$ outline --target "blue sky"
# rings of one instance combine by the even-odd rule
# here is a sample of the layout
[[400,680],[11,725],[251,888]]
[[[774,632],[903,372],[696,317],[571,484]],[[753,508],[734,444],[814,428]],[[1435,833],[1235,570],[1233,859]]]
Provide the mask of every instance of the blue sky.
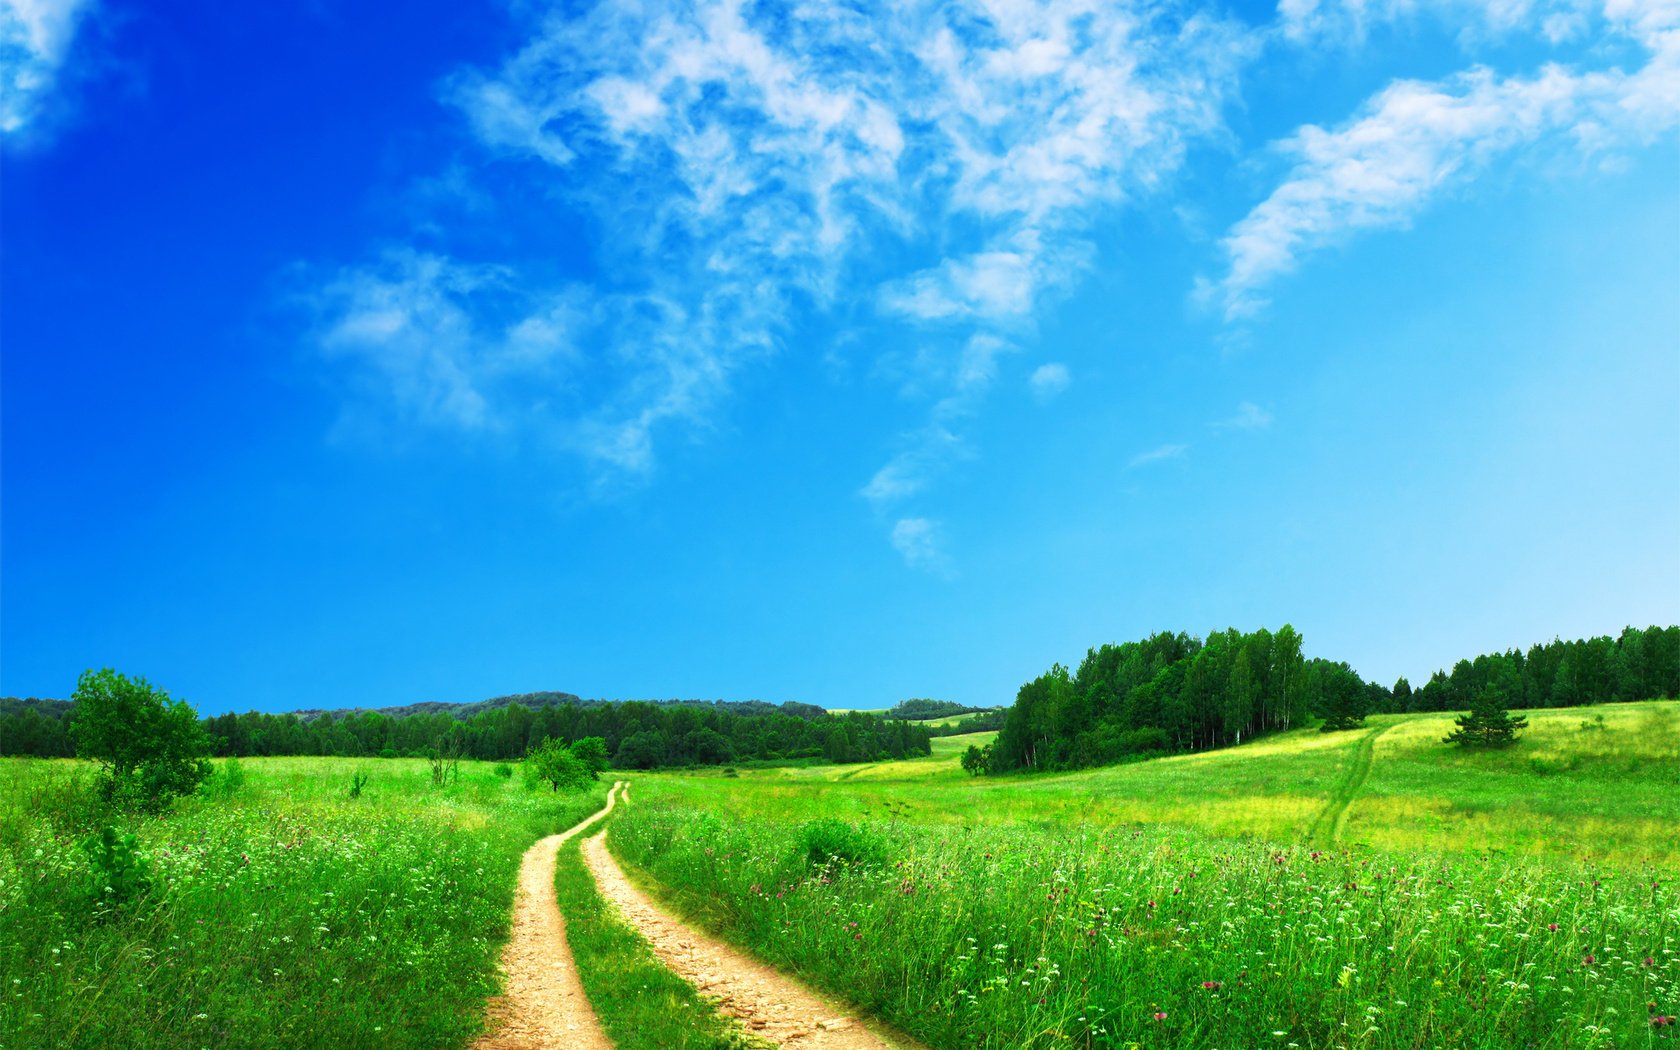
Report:
[[1284,0],[1283,4],[966,4],[242,5],[0,0],[0,399],[0,694],[66,696],[86,666],[143,674],[208,712],[469,699],[543,688],[603,697],[763,698],[871,708],[913,695],[998,704],[1052,662],[1155,630],[1296,625],[1308,648],[1389,683],[1489,649],[1680,619],[1680,9],[1674,0]]

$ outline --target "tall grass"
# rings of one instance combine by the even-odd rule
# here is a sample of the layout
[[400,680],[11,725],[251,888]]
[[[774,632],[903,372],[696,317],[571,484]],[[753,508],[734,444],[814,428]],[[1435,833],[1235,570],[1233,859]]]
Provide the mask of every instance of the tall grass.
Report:
[[890,860],[811,864],[810,826],[769,816],[724,818],[676,804],[644,801],[608,831],[615,852],[665,888],[676,907],[762,956],[874,1012],[936,1048],[1046,1047],[1575,1048],[1675,1045],[1651,1018],[1680,1013],[1680,919],[1672,870],[1583,873],[1490,859],[1278,848],[1159,830],[1009,827],[969,829],[873,819],[853,826],[861,857],[879,853]]
[[[696,919],[939,1047],[1087,1046],[1569,1048],[1603,1046],[1680,1046],[1680,1026],[1651,1024],[1680,1010],[1680,707],[1672,701],[1529,713],[1533,728],[1509,751],[1472,753],[1442,744],[1452,715],[1376,716],[1365,733],[1286,732],[1240,748],[1060,775],[970,779],[954,763],[963,738],[950,738],[933,758],[850,770],[755,770],[739,778],[652,776],[638,780],[638,802],[609,832],[615,850]],[[852,826],[861,863],[815,869],[838,819]]]
[[[520,855],[535,838],[570,825],[602,804],[603,788],[581,797],[534,793],[476,763],[463,763],[458,782],[436,788],[423,762],[307,759],[244,759],[240,785],[223,769],[204,792],[159,819],[105,812],[88,789],[86,770],[74,763],[9,761],[0,770],[0,1047],[367,1047],[460,1045],[479,1029],[508,922]],[[99,905],[99,876],[79,842],[107,821],[137,836],[152,888],[138,900],[116,908]],[[349,798],[355,770],[368,776],[359,798]]]

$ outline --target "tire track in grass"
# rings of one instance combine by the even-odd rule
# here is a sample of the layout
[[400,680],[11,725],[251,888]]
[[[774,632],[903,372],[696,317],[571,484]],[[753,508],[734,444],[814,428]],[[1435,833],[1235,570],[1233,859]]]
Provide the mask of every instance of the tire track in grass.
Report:
[[584,994],[566,938],[564,922],[557,907],[555,887],[556,855],[561,845],[610,813],[623,782],[614,783],[603,808],[565,832],[541,839],[526,852],[521,863],[511,935],[503,953],[504,993],[490,1000],[488,1032],[473,1044],[474,1050],[613,1050]]
[[[619,1050],[774,1050],[774,1045],[746,1032],[736,1019],[714,1009],[714,1003],[662,963],[640,932],[628,924],[614,905],[602,897],[575,839],[557,851],[557,896],[567,921],[567,938],[583,987],[606,1033]],[[627,801],[621,790],[618,803],[621,810]]]
[[1330,847],[1338,842],[1345,827],[1348,812],[1365,782],[1373,765],[1375,741],[1389,726],[1383,726],[1369,730],[1356,743],[1347,768],[1324,808],[1314,819],[1305,836],[1305,842]]
[[801,1050],[912,1050],[914,1043],[888,1041],[837,1005],[777,971],[680,923],[631,885],[605,845],[603,832],[584,840],[581,851],[603,897],[612,902],[630,925],[639,930],[665,965],[707,995],[718,997],[718,1009],[740,1020],[749,1031],[779,1046]]

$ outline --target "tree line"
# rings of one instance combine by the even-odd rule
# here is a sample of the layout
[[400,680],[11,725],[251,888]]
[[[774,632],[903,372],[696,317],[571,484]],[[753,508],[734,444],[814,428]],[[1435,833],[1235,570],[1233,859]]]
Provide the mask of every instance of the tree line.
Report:
[[1535,644],[1524,651],[1516,649],[1459,660],[1450,670],[1438,670],[1416,690],[1402,676],[1374,710],[1395,712],[1466,710],[1481,693],[1495,687],[1504,693],[1511,708],[1564,707],[1680,696],[1680,626],[1636,628],[1629,626],[1614,638],[1608,636]]
[[[930,754],[929,732],[925,727],[862,713],[831,714],[807,703],[787,705],[625,701],[552,703],[533,708],[517,703],[481,710],[466,719],[441,710],[394,716],[375,710],[338,715],[328,711],[312,717],[254,712],[211,716],[200,720],[218,756],[322,755],[391,757],[431,755],[442,752],[467,758],[508,761],[520,759],[548,738],[568,744],[587,738],[601,738],[615,767],[636,769],[803,759],[850,763]],[[0,755],[73,756],[76,752],[70,729],[77,712],[67,701],[0,700]]]
[[1201,639],[1182,633],[1159,632],[1143,640],[1091,649],[1075,672],[1060,664],[1023,685],[989,749],[972,749],[962,764],[974,773],[1083,768],[1153,753],[1195,751],[1237,744],[1254,736],[1319,720],[1326,730],[1357,727],[1368,713],[1465,710],[1490,695],[1515,708],[1555,707],[1672,697],[1680,693],[1680,627],[1627,628],[1618,636],[1552,642],[1458,661],[1450,672],[1438,671],[1416,691],[1401,677],[1392,688],[1365,680],[1346,663],[1303,656],[1301,635],[1287,624],[1276,632],[1225,630]]

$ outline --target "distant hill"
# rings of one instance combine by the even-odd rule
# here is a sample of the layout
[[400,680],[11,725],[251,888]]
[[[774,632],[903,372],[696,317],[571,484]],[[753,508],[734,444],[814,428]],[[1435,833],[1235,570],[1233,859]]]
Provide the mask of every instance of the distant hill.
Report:
[[791,701],[775,704],[759,700],[738,701],[681,699],[631,701],[583,698],[567,692],[541,691],[501,696],[479,701],[457,703],[433,701],[379,708],[300,709],[290,712],[301,720],[308,721],[330,713],[337,721],[347,715],[374,712],[394,718],[418,714],[448,714],[464,722],[482,712],[506,708],[516,704],[529,709],[568,704],[586,708],[629,702],[647,703],[663,707],[682,706],[713,709],[739,715],[755,715],[775,712],[807,719],[817,718],[827,712],[820,706]]
[[924,720],[942,718],[978,713],[993,709],[964,705],[953,701],[919,698],[905,699],[884,712],[884,717],[891,719],[914,720]]
[[[464,721],[484,711],[500,709],[517,704],[529,709],[568,704],[586,708],[631,701],[581,698],[573,693],[556,691],[539,691],[529,693],[513,694],[470,702],[426,701],[403,705],[371,708],[358,706],[332,709],[308,708],[287,712],[302,721],[309,721],[329,713],[337,720],[349,715],[373,712],[394,718],[420,714],[447,714]],[[760,700],[734,701],[685,699],[632,701],[660,706],[685,706],[718,710],[740,715],[780,713],[810,720],[827,713],[821,706],[792,701],[776,704]],[[0,697],[0,716],[14,716],[30,710],[43,717],[62,720],[74,705],[70,700]]]
[[0,697],[0,716],[20,715],[28,709],[44,717],[61,720],[71,709],[73,704],[66,700],[10,697]]

